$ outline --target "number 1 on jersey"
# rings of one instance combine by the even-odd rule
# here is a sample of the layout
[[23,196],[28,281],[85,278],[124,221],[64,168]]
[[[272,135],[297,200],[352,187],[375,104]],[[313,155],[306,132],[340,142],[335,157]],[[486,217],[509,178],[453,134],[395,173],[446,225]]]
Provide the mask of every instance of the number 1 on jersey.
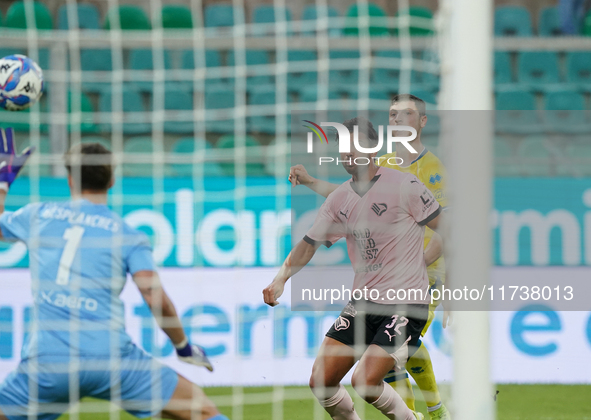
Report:
[[66,285],[69,283],[70,271],[76,253],[85,230],[82,226],[74,226],[65,230],[63,237],[66,241],[66,242],[60,261],[56,281],[57,285]]

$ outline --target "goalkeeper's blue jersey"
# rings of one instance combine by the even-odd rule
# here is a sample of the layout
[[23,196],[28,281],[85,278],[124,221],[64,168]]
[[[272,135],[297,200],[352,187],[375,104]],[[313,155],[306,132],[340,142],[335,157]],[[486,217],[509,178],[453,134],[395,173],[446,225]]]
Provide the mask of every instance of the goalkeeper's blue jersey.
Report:
[[105,205],[99,205],[83,199],[58,203],[54,202],[30,204],[14,212],[5,212],[0,217],[0,228],[5,240],[22,241],[28,246],[34,304],[32,321],[22,352],[22,359],[43,355],[68,355],[76,357],[114,357],[116,353],[124,354],[131,349],[132,343],[124,328],[124,306],[119,296],[125,284],[127,273],[133,274],[142,270],[155,270],[151,247],[146,235],[130,227],[116,214]]

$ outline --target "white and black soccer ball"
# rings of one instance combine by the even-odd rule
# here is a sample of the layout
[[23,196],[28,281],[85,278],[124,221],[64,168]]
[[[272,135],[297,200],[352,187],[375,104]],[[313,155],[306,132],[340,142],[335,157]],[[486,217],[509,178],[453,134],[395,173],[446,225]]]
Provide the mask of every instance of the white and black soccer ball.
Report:
[[42,96],[44,84],[42,70],[36,62],[24,55],[15,54],[0,59],[0,107],[12,111],[17,111],[26,109],[34,103]]

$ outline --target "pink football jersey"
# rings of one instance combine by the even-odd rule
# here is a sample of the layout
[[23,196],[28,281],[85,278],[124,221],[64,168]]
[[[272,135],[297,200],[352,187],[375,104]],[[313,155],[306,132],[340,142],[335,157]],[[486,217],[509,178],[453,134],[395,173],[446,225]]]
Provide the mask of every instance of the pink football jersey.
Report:
[[351,179],[338,187],[322,205],[312,227],[308,232],[304,240],[312,244],[320,243],[329,247],[339,239],[345,236],[349,256],[355,271],[353,290],[374,289],[372,293],[367,292],[368,299],[378,303],[388,304],[401,303],[428,303],[428,278],[423,253],[424,226],[441,212],[439,204],[425,185],[414,175],[380,166],[367,191],[360,191]]

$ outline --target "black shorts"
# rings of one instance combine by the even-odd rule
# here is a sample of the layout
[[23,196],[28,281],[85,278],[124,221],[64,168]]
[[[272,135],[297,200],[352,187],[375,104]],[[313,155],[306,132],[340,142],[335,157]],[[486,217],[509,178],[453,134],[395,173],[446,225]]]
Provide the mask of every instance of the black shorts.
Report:
[[[365,348],[372,344],[378,345],[395,358],[398,369],[405,365],[409,353],[413,354],[412,348],[416,347],[422,331],[427,321],[428,315],[428,305],[410,304],[399,304],[391,305],[381,304],[365,301],[352,301],[348,303],[327,333],[325,335],[353,348],[356,344],[361,345]],[[365,325],[359,333],[363,343],[356,342],[356,328]]]

